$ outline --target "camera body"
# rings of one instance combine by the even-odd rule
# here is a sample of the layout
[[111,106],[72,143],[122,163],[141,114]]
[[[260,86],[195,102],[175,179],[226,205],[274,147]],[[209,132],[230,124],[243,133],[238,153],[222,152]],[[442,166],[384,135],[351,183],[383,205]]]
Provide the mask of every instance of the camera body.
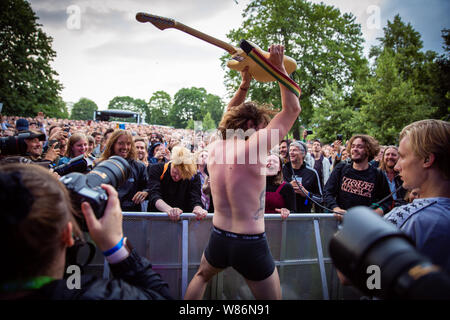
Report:
[[93,166],[93,160],[83,155],[78,156],[72,159],[67,163],[61,165],[54,168],[53,171],[57,173],[61,176],[64,176],[71,173],[76,172],[83,173],[87,171]]
[[336,139],[336,140],[343,141],[343,135],[341,134],[337,134]]
[[15,136],[5,137],[1,137],[0,140],[0,154],[3,155],[22,155],[26,154],[27,150],[27,145],[25,141],[25,139],[29,138],[31,134],[27,133],[23,133],[25,134],[20,134]]
[[96,186],[91,186],[88,179],[88,175],[83,175],[82,173],[74,172],[62,177],[60,181],[64,184],[69,191],[71,195],[72,202],[76,204],[78,210],[82,202],[88,202],[91,206],[97,218],[100,218],[103,214],[108,198],[106,191],[101,188],[100,185]]
[[123,158],[119,156],[113,156],[108,159],[100,163],[91,171],[88,174],[84,175],[78,172],[72,172],[60,178],[60,180],[65,186],[69,190],[74,207],[79,214],[81,211],[81,202],[88,202],[91,206],[97,218],[101,218],[107,203],[108,197],[106,191],[101,188],[101,184],[110,184],[116,189],[127,180],[131,171],[129,163]]

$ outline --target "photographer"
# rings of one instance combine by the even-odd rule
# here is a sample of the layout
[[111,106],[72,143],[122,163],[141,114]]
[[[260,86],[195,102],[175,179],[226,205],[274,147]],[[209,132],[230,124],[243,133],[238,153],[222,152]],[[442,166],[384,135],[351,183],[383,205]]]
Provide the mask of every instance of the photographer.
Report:
[[47,153],[43,156],[43,141],[45,141],[45,135],[42,133],[29,130],[27,131],[23,131],[12,137],[2,138],[1,145],[1,155],[4,156],[2,160],[9,162],[20,162],[19,160],[15,161],[9,161],[14,158],[24,158],[35,163],[42,164],[48,167],[57,159],[59,150],[53,146],[48,149]]
[[115,155],[123,158],[127,160],[131,167],[131,175],[125,183],[118,188],[119,197],[121,205],[123,211],[136,212],[141,212],[141,203],[146,199],[148,195],[146,166],[137,159],[137,153],[133,137],[129,131],[123,130],[116,130],[110,136],[104,151],[99,160],[99,162],[103,161]]
[[97,220],[88,202],[83,203],[81,208],[91,236],[100,250],[107,254],[113,248],[119,248],[116,252],[107,256],[114,278],[109,280],[97,279],[92,276],[81,276],[79,289],[69,289],[66,280],[63,280],[66,255],[66,250],[75,244],[74,236],[81,237],[81,232],[72,214],[73,210],[67,190],[48,170],[32,165],[9,164],[0,167],[0,194],[2,205],[0,216],[0,241],[9,245],[4,246],[0,268],[0,299],[9,299],[97,300],[106,299],[112,300],[121,299],[171,299],[167,284],[151,269],[151,265],[146,259],[139,256],[134,249],[129,249],[127,243],[121,246],[123,237],[122,224],[122,216],[116,190],[108,185],[101,185],[109,197],[103,216]]

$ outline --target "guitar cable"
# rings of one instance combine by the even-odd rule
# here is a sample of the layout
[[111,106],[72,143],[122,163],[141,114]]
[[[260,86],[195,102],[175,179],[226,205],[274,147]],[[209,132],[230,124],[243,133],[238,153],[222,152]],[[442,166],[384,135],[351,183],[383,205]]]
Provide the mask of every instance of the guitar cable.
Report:
[[[403,182],[397,189],[391,192],[391,193],[381,200],[377,202],[372,204],[369,208],[374,209],[378,207],[389,199],[393,194],[397,192],[402,188],[403,184]],[[337,214],[343,216],[343,214],[341,213],[334,212],[333,209],[328,208],[324,206],[317,202],[313,199],[307,194],[305,194],[306,198],[310,200],[314,203],[321,208],[326,210],[334,214]],[[292,177],[296,183],[299,189],[301,189],[301,185],[298,181],[293,168],[291,164]]]

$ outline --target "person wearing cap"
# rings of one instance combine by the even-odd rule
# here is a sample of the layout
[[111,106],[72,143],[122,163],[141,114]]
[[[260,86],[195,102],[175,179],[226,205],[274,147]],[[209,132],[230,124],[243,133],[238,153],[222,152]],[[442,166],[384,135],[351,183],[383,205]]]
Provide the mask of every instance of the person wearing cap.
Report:
[[314,168],[308,166],[305,159],[307,152],[307,148],[306,144],[300,141],[293,141],[289,147],[289,153],[290,161],[284,165],[282,170],[285,181],[291,184],[296,194],[296,204],[297,212],[302,213],[307,213],[311,212],[313,200],[320,203],[322,202],[322,191],[319,176]]
[[28,130],[26,131],[22,131],[18,134],[22,134],[28,135],[24,140],[27,146],[26,152],[24,156],[28,158],[34,162],[41,162],[45,161],[54,162],[58,155],[58,149],[55,149],[55,146],[50,147],[47,151],[43,157],[43,141],[45,141],[45,134],[37,131]]
[[29,129],[29,123],[26,119],[22,118],[21,118],[16,121],[16,133],[18,133],[24,131],[28,131]]

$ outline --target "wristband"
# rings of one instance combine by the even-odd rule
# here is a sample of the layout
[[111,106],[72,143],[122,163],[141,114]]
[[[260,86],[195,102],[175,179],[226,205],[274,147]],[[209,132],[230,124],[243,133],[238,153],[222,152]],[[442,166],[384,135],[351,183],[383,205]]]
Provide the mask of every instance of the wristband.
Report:
[[[308,203],[308,198],[306,198],[304,204],[305,205],[309,204]],[[308,192],[308,197],[310,197],[310,192]]]
[[128,257],[130,253],[126,248],[127,247],[123,246],[121,248],[114,253],[110,255],[105,257],[109,264],[114,264],[118,263],[124,260]]
[[124,238],[122,237],[118,244],[117,244],[112,248],[108,250],[103,252],[103,255],[106,257],[110,256],[119,250],[123,247],[123,244]]

